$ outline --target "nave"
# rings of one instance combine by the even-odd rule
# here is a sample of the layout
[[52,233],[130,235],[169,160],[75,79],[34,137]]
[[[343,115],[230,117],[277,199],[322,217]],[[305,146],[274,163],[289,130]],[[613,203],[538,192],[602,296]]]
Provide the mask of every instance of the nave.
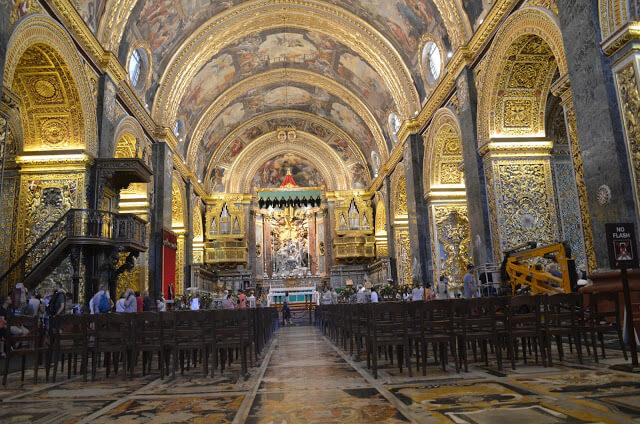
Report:
[[222,374],[204,377],[198,367],[185,371],[185,375],[160,379],[156,369],[149,375],[124,381],[119,376],[106,379],[102,375],[94,382],[83,383],[80,376],[69,379],[63,374],[56,383],[32,385],[28,370],[24,384],[20,384],[20,372],[11,373],[7,387],[0,389],[0,421],[4,423],[316,423],[513,423],[621,423],[640,422],[640,379],[637,375],[610,370],[607,365],[621,360],[621,352],[607,348],[607,360],[601,360],[600,365],[587,361],[581,366],[571,356],[550,368],[534,365],[519,364],[514,372],[507,366],[501,373],[492,365],[486,367],[480,362],[470,366],[469,372],[457,374],[451,365],[445,373],[436,365],[429,365],[427,376],[408,377],[405,369],[401,374],[396,366],[382,360],[376,380],[367,369],[365,355],[357,362],[312,326],[287,326],[279,329],[259,360],[249,371],[249,380],[242,379],[239,364],[234,365]]

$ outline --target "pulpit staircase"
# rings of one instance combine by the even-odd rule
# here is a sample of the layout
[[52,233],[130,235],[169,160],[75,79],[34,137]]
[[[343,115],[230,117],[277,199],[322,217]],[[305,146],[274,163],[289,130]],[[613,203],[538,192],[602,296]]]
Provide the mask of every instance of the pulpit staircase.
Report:
[[141,252],[147,250],[147,229],[145,221],[132,214],[120,214],[106,211],[89,209],[70,209],[30,246],[22,256],[10,266],[6,272],[0,277],[0,285],[2,292],[6,294],[9,288],[20,282],[29,289],[34,288],[50,274],[72,251],[73,247],[94,247],[117,248],[123,251],[136,251]]

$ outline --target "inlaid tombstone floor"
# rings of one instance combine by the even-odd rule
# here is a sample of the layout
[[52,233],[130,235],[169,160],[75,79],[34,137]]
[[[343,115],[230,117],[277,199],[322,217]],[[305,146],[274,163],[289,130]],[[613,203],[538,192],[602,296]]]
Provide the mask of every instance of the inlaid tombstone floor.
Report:
[[413,377],[381,358],[379,376],[376,381],[367,369],[365,356],[360,361],[336,347],[315,328],[307,325],[281,328],[245,380],[237,365],[214,376],[204,376],[199,368],[185,371],[185,375],[160,379],[157,370],[143,378],[139,369],[134,378],[125,381],[119,376],[107,378],[100,372],[96,382],[83,382],[81,377],[66,378],[66,373],[60,374],[56,383],[44,383],[44,371],[38,384],[32,384],[32,370],[26,372],[24,384],[20,382],[20,373],[11,374],[6,388],[0,387],[0,423],[347,423],[519,423],[640,423],[640,375],[613,371],[608,366],[621,360],[621,354],[611,349],[607,359],[598,364],[587,358],[582,366],[571,357],[548,368],[533,364],[519,364],[515,372],[507,362],[499,372],[492,357],[486,367],[482,362],[470,364],[469,372],[456,373],[452,365],[443,371],[435,364],[428,365],[425,377],[414,368]]

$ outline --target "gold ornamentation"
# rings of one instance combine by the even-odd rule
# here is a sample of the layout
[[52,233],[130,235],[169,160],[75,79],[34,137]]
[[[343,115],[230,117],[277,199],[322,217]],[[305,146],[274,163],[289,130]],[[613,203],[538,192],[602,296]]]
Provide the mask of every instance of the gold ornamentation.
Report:
[[542,243],[551,243],[557,239],[557,228],[554,199],[549,159],[521,159],[519,160],[492,160],[490,165],[487,169],[487,174],[492,173],[495,178],[492,182],[493,208],[491,215],[495,215],[497,219],[496,225],[492,230],[493,234],[499,241],[499,248],[495,255],[501,256],[503,252],[514,247],[530,241],[536,241]]
[[434,246],[436,254],[434,258],[437,264],[436,269],[437,273],[435,281],[439,281],[439,276],[444,276],[448,281],[448,285],[450,289],[455,289],[461,286],[464,275],[466,272],[466,266],[471,263],[470,238],[470,229],[467,214],[467,207],[462,205],[433,206],[435,218],[436,239],[439,246]]
[[175,109],[193,77],[210,58],[222,48],[256,32],[283,27],[282,14],[297,26],[328,35],[348,47],[372,65],[382,78],[403,116],[412,116],[414,111],[419,109],[419,98],[409,70],[399,54],[389,43],[382,39],[378,32],[365,21],[341,8],[327,3],[319,3],[301,0],[296,0],[283,3],[276,1],[243,3],[211,19],[200,27],[179,47],[166,68],[161,78],[153,108],[152,115],[158,122],[171,122],[177,114]]
[[65,119],[57,118],[51,118],[46,120],[42,123],[41,130],[41,136],[45,144],[53,145],[57,145],[63,142],[69,136],[68,129],[68,124]]
[[[485,60],[486,68],[482,73],[482,90],[479,90],[478,107],[478,142],[480,146],[494,136],[544,136],[544,112],[550,85],[557,68],[561,75],[567,72],[566,58],[561,34],[556,22],[548,13],[536,8],[525,8],[511,15],[500,28]],[[534,69],[541,70],[534,74]]]
[[[17,93],[22,98],[21,113],[24,118],[24,145],[26,150],[35,150],[45,146],[52,147],[51,142],[44,142],[39,123],[45,117],[68,116],[68,139],[63,143],[56,143],[57,147],[73,147],[85,149],[94,154],[97,152],[97,123],[94,102],[82,59],[78,55],[75,45],[64,28],[50,18],[37,14],[33,14],[21,20],[16,27],[8,44],[3,84]],[[35,72],[50,75],[39,79],[47,81],[56,87],[57,92],[50,98],[42,97],[50,92],[45,83],[38,83],[29,77]],[[39,86],[40,93],[35,89]]]
[[635,68],[633,63],[630,64],[618,71],[616,75],[620,101],[620,105],[624,122],[627,144],[632,172],[632,176],[635,183],[634,188],[636,200],[636,204],[640,204],[640,189],[638,186],[640,183],[640,95],[638,87],[638,81]]
[[[142,292],[141,286],[143,270],[143,266],[139,265],[135,265],[132,270],[128,270],[119,275],[117,280],[116,293],[118,296],[129,289]],[[119,259],[115,269],[117,269],[124,265],[129,254],[129,252],[118,252]]]
[[457,163],[442,163],[440,171],[440,182],[443,184],[460,184],[462,181],[462,175],[459,169],[458,170],[459,164]]
[[36,93],[41,97],[45,99],[49,99],[53,98],[56,94],[57,90],[54,84],[49,81],[44,79],[40,79],[35,82],[34,87]]
[[400,217],[405,217],[408,215],[406,185],[406,181],[403,164],[399,164],[396,168],[392,177],[392,194],[393,204],[392,202],[394,220]]
[[437,111],[425,137],[425,150],[423,164],[423,181],[425,194],[429,193],[432,187],[442,185],[458,185],[464,183],[463,175],[458,165],[463,162],[459,126],[457,118],[451,110],[446,108],[442,108]]
[[599,22],[601,29],[602,40],[605,40],[618,29],[624,25],[629,19],[629,0],[598,0],[599,18]]

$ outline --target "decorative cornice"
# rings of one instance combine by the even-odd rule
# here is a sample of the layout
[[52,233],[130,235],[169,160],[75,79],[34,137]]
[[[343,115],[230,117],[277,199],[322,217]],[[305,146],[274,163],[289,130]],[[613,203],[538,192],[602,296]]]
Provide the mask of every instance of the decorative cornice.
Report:
[[605,54],[609,56],[613,55],[623,48],[626,44],[635,39],[640,41],[640,22],[629,22],[617,30],[601,43],[602,49]]

